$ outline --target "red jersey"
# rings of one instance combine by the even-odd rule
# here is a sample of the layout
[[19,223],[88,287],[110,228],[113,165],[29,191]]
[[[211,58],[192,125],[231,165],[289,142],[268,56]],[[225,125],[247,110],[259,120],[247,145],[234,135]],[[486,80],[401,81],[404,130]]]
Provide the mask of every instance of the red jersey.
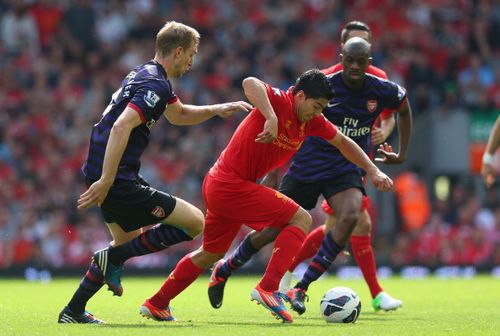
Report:
[[337,133],[337,128],[322,115],[316,117],[306,122],[300,122],[295,111],[294,97],[291,88],[286,92],[266,85],[268,97],[278,120],[278,136],[271,144],[255,143],[256,136],[263,131],[265,118],[257,108],[253,109],[237,128],[229,143],[209,172],[211,176],[218,180],[225,181],[232,181],[237,177],[245,180],[254,181],[262,177],[270,171],[285,164],[295,154],[302,144],[306,136],[318,136],[330,141]]
[[[381,69],[370,64],[366,71],[368,73],[383,79],[388,79],[388,77],[386,73]],[[327,75],[337,72],[342,70],[343,68],[341,63],[338,63],[326,69],[323,69],[322,72]],[[381,113],[379,117],[381,119],[386,119],[392,116],[393,112],[392,110],[388,109],[384,109]],[[374,124],[377,125],[378,123],[378,119]]]

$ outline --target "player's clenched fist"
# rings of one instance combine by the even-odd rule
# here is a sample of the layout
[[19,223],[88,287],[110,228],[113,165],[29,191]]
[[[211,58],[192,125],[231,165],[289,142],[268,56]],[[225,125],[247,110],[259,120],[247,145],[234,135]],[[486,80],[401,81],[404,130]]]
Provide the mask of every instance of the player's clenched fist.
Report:
[[377,169],[369,173],[370,178],[373,184],[378,190],[386,192],[389,191],[393,188],[393,182],[391,178],[386,175],[386,174]]

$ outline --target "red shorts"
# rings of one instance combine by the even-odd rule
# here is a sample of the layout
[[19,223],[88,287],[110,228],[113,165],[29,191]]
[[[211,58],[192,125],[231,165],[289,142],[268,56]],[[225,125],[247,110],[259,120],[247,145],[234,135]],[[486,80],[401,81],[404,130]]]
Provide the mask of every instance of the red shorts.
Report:
[[207,209],[203,234],[203,249],[211,253],[226,253],[241,227],[241,225],[245,225],[259,232],[266,227],[284,228],[300,207],[290,198],[275,190],[250,181],[240,180],[233,182],[225,182],[217,180],[207,173],[203,185],[203,196]]
[[[334,209],[331,208],[326,200],[323,200],[322,204],[321,205],[323,211],[327,214],[331,215],[335,215],[335,213]],[[370,199],[368,196],[364,195],[362,197],[361,209],[359,210],[362,211],[366,210],[370,207],[371,203]]]

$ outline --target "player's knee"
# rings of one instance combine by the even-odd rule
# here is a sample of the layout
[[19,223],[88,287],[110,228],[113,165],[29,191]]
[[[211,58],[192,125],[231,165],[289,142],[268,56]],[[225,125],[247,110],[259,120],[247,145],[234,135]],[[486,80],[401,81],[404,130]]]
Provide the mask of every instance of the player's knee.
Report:
[[307,211],[300,207],[291,220],[289,224],[301,228],[305,233],[309,232],[309,230],[312,224],[312,218],[310,214]]
[[193,208],[193,223],[189,230],[189,232],[190,236],[194,238],[195,237],[199,235],[203,230],[205,221],[205,218],[202,212],[202,211],[197,208]]
[[353,209],[345,209],[339,214],[337,220],[337,224],[338,226],[349,227],[354,228],[356,225],[358,221],[360,213],[357,210]]

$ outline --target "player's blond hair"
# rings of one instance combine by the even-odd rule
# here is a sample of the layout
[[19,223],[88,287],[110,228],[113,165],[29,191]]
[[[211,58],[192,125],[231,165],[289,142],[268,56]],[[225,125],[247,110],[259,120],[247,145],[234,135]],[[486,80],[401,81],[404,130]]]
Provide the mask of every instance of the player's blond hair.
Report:
[[199,45],[200,35],[197,30],[184,24],[173,21],[168,21],[159,31],[156,37],[156,52],[159,56],[164,57],[168,55],[176,48],[180,46],[184,49],[187,49],[194,45]]

